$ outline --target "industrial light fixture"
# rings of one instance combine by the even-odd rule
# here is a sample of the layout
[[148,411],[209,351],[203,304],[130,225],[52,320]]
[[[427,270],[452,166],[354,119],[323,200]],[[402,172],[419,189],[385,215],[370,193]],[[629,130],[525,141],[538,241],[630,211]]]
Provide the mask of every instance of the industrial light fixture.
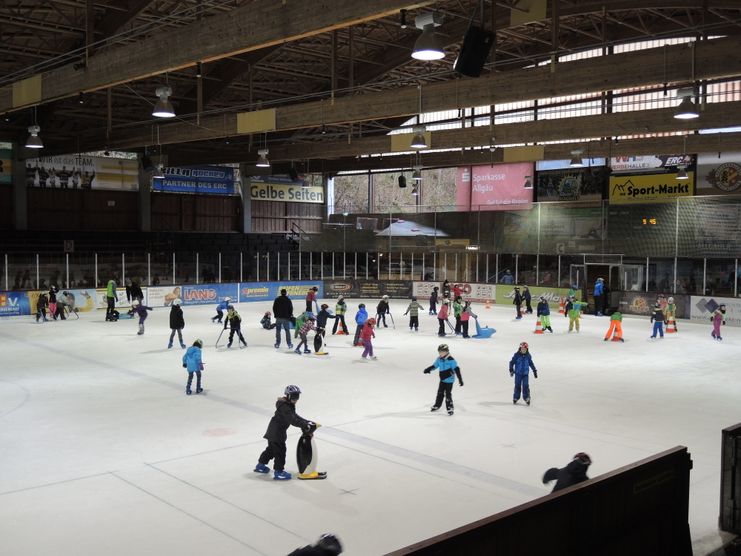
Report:
[[203,74],[202,66],[202,62],[197,62],[196,65],[196,72],[195,74],[197,78],[201,78]]
[[156,95],[159,99],[155,105],[152,114],[154,117],[163,118],[171,118],[175,116],[175,112],[169,98],[172,94],[172,89],[168,86],[164,86],[156,88]]
[[412,57],[418,60],[427,61],[438,60],[445,57],[445,53],[438,39],[434,33],[434,29],[441,24],[434,13],[427,13],[416,16],[415,20],[415,26],[423,31],[415,43],[414,48],[412,53]]
[[160,164],[157,164],[153,173],[152,177],[158,179],[165,179],[166,175],[165,177],[164,167],[162,163],[158,163]]
[[678,180],[685,180],[689,179],[689,177],[686,170],[686,166],[682,165],[678,167],[678,172],[676,176],[677,181]]
[[576,149],[571,151],[571,157],[569,165],[571,167],[583,167],[584,165],[582,161],[581,155],[583,154],[583,149]]
[[412,178],[415,182],[419,182],[422,180],[421,167],[419,166],[415,166],[413,171]]
[[479,245],[467,245],[465,250],[476,251],[480,249]]
[[674,118],[677,119],[686,120],[698,118],[700,114],[695,103],[691,100],[694,96],[694,90],[691,88],[686,88],[677,90],[677,98],[682,99],[674,114]]
[[28,148],[36,149],[40,149],[45,148],[42,141],[38,134],[39,134],[41,130],[40,126],[36,125],[33,125],[28,127],[29,136],[26,141],[25,146]]
[[405,9],[401,9],[400,12],[400,27],[405,30],[408,26],[407,17],[407,10]]
[[418,125],[413,127],[413,131],[414,135],[411,142],[410,147],[414,149],[424,149],[428,148],[424,134],[426,130],[425,125]]
[[80,92],[78,96],[78,103],[82,105],[85,102],[84,97],[84,93],[82,92]]
[[415,196],[419,196],[419,186],[417,181],[413,186],[412,191],[412,195]]
[[262,168],[268,168],[271,166],[269,161],[267,158],[268,152],[269,154],[269,149],[265,148],[266,149],[258,149],[258,159],[255,166]]

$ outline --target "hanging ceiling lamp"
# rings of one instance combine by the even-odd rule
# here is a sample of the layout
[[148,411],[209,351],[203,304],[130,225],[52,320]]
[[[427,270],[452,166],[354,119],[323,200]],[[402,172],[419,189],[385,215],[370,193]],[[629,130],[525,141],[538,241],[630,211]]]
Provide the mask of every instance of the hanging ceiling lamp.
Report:
[[38,134],[40,133],[41,128],[37,125],[33,125],[28,127],[29,136],[25,144],[26,148],[38,149],[42,149],[44,146],[42,141]]
[[583,149],[576,149],[571,151],[571,157],[570,161],[569,166],[576,168],[584,166],[581,156],[583,153]]
[[677,181],[678,180],[685,180],[689,179],[689,177],[686,170],[686,166],[682,165],[678,167],[678,172],[676,176]]
[[156,88],[156,94],[159,99],[155,105],[152,114],[152,116],[160,118],[170,118],[175,117],[175,112],[171,102],[170,102],[169,98],[172,94],[172,89],[168,86],[164,86]]
[[267,158],[268,152],[269,154],[269,149],[258,149],[258,159],[255,166],[262,168],[268,168],[271,166],[269,161]]
[[691,100],[694,96],[694,90],[691,88],[677,90],[677,98],[682,99],[676,110],[675,109],[674,118],[677,119],[686,120],[698,118],[700,114],[695,103]]
[[412,55],[413,58],[424,61],[438,60],[445,57],[445,53],[440,43],[439,39],[435,36],[434,29],[441,24],[435,13],[426,13],[417,16],[415,19],[415,26],[423,32],[415,43]]
[[425,134],[426,129],[424,125],[416,125],[413,129],[414,135],[411,142],[410,147],[414,149],[424,149],[428,148],[424,134]]
[[415,166],[413,171],[412,178],[415,182],[419,182],[422,180],[421,167],[419,166]]

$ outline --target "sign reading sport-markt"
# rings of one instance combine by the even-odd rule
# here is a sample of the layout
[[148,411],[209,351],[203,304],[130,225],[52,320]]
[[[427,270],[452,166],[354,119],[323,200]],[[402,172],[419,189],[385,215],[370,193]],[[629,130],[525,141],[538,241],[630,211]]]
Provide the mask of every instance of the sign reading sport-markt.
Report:
[[610,177],[609,203],[614,204],[634,204],[668,201],[681,196],[692,196],[694,192],[694,172],[687,172],[689,178],[685,180],[677,180],[677,173],[614,176]]

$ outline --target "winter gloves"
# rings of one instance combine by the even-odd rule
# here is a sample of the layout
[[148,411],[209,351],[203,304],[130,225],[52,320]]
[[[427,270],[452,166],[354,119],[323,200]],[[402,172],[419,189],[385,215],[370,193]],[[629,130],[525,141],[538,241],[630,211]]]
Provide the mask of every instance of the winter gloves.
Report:
[[425,369],[424,369],[423,373],[425,374],[429,374],[435,367],[434,366],[430,366]]
[[535,379],[539,378],[538,377],[537,371],[534,370],[533,373]]

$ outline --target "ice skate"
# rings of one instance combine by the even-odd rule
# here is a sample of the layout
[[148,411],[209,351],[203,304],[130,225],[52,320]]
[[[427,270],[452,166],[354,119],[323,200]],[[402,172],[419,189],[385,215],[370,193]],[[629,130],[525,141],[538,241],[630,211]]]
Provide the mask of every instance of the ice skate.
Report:
[[186,349],[186,344],[181,342],[180,345],[182,349]]
[[240,343],[240,349],[243,349],[247,347],[247,343],[245,341],[244,343]]
[[198,394],[202,392],[203,392],[203,388],[199,387],[196,390],[196,394]]
[[531,401],[530,398],[526,398],[525,401],[528,406],[529,406]]
[[269,473],[270,469],[269,467],[261,463],[258,463],[254,469],[253,472],[265,474]]
[[280,343],[275,343],[274,346],[275,349],[279,349],[280,347]]
[[448,409],[447,412],[449,416],[455,415],[454,414],[454,410],[452,409]]
[[227,346],[226,346],[228,349],[231,348],[232,344],[232,342],[227,343]]
[[287,349],[293,349],[294,345],[293,347],[293,344],[289,343],[287,347],[289,348]]
[[432,412],[434,412],[440,409],[440,406],[432,406],[430,410]]
[[293,477],[292,476],[289,472],[283,471],[275,471],[274,474],[274,480],[289,480]]
[[301,355],[301,351],[300,348],[296,348],[294,351],[296,354]]
[[517,404],[518,400],[514,399],[513,400],[513,404]]
[[189,388],[187,389],[186,390],[186,395],[191,395],[192,393],[192,392]]
[[377,356],[370,356],[371,361],[372,360],[376,360],[378,359]]
[[168,344],[167,349],[171,349],[173,347],[173,343],[171,342],[169,343]]
[[310,349],[308,348],[304,348],[303,354],[304,352],[304,354],[308,354],[312,353]]

